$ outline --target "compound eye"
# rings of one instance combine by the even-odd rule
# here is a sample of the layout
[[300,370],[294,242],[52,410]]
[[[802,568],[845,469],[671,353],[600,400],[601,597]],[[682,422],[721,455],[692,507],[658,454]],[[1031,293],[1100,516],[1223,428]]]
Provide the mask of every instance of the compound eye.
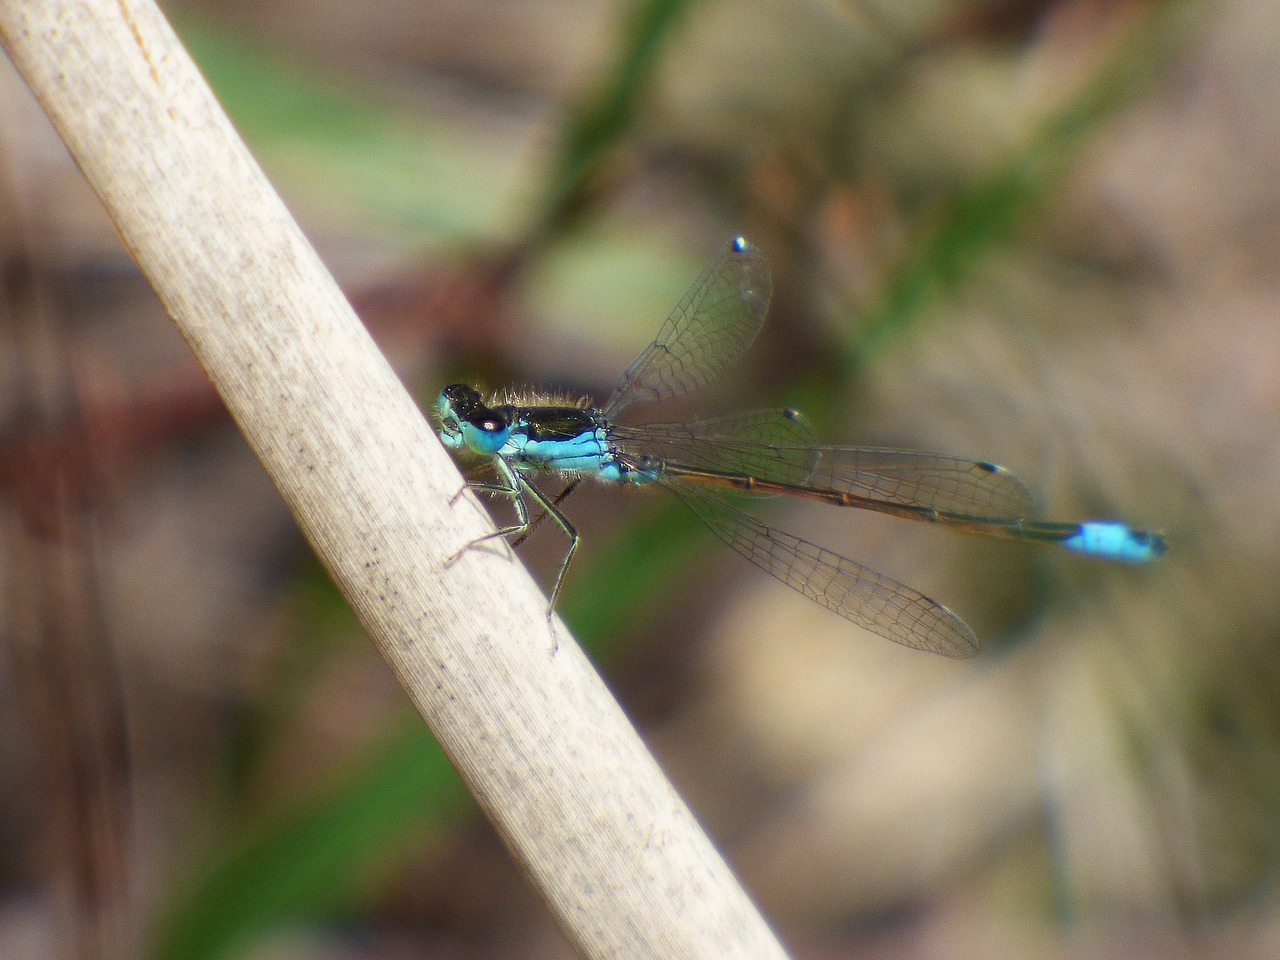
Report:
[[493,415],[492,411],[486,411],[486,415],[468,419],[464,433],[467,446],[477,453],[493,456],[507,442],[510,431],[506,419]]

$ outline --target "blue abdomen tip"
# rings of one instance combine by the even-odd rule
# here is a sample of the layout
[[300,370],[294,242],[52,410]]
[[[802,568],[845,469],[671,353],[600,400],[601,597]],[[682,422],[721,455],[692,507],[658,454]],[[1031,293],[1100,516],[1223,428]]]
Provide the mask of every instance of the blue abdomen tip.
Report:
[[1074,552],[1131,563],[1143,563],[1161,556],[1166,550],[1165,540],[1160,534],[1144,531],[1134,531],[1122,523],[1105,521],[1091,521],[1080,524],[1076,534],[1062,541],[1063,545]]

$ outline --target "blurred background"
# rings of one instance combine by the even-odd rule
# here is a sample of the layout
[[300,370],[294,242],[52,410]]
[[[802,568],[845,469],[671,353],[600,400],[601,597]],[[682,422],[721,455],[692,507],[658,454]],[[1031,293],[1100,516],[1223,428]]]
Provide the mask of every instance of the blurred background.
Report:
[[[963,615],[984,645],[976,660],[950,663],[865,634],[761,574],[719,544],[667,495],[585,486],[566,505],[585,538],[561,610],[795,957],[1280,957],[1280,270],[1280,7],[1268,0],[904,0],[501,0],[178,1],[164,7],[254,152],[412,391],[429,403],[445,382],[546,385],[603,398],[722,241],[743,232],[771,258],[776,292],[765,332],[745,363],[660,419],[778,403],[803,408],[825,441],[890,445],[989,458],[1017,470],[1053,518],[1114,517],[1167,532],[1172,551],[1158,566],[1134,569],[822,507],[765,504],[768,518],[928,592]],[[572,953],[356,626],[49,126],[7,64],[0,72],[0,487],[4,644],[0,680],[0,956],[19,958],[563,958]],[[546,584],[565,542],[549,524],[520,553]]]

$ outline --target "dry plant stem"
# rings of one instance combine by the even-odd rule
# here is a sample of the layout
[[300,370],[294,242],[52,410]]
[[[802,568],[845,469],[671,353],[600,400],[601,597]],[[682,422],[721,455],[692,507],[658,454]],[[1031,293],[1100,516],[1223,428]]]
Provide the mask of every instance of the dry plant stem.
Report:
[[165,304],[318,553],[475,795],[547,900],[581,954],[591,958],[779,958],[783,951],[563,627],[555,655],[541,594],[501,544],[468,552],[445,572],[444,559],[489,528],[486,516],[470,495],[449,503],[464,482],[239,139],[158,9],[149,0],[0,1],[0,28],[6,49],[104,203],[134,257]]

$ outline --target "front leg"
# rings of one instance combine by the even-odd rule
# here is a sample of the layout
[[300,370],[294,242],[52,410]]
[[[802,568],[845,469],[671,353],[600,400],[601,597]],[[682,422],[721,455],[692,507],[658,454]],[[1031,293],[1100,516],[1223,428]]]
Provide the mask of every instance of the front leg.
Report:
[[[513,503],[518,518],[515,524],[501,528],[474,540],[465,545],[445,561],[446,568],[452,565],[467,551],[480,544],[495,538],[524,534],[529,528],[529,515],[524,496],[524,490],[534,490],[527,482],[522,480],[511,466],[503,458],[495,458],[495,466],[498,482],[481,484],[467,484],[471,489],[508,497]],[[461,490],[455,497],[461,495]]]
[[504,461],[495,458],[494,469],[496,476],[495,482],[483,482],[474,480],[470,477],[482,472],[487,468],[488,464],[483,467],[477,468],[469,473],[464,484],[450,499],[450,506],[454,505],[461,496],[468,490],[515,499],[520,497],[520,488],[514,477],[513,472],[510,468],[504,473],[499,465],[506,466]]
[[[553,613],[572,560],[580,541],[578,532],[557,505],[577,484],[576,479],[554,501],[526,480],[503,459],[497,458],[495,462],[499,483],[478,485],[472,488],[508,497],[513,501],[517,514],[517,523],[492,532],[468,543],[444,563],[446,568],[454,563],[464,553],[481,543],[502,536],[516,536],[519,543],[545,516],[550,516],[569,538],[570,543],[553,584],[547,609],[548,624],[552,623]],[[535,499],[544,512],[531,524],[525,494]]]

